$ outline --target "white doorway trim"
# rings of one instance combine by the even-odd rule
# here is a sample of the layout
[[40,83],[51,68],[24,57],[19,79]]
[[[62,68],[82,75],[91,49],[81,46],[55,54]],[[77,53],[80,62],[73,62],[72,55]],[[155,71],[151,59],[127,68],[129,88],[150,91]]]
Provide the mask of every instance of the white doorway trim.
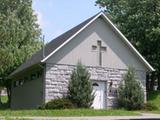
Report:
[[93,91],[95,95],[95,97],[93,101],[92,107],[95,109],[105,109],[106,107],[106,100],[107,96],[106,91],[106,82],[104,81],[96,81],[94,80],[92,81]]

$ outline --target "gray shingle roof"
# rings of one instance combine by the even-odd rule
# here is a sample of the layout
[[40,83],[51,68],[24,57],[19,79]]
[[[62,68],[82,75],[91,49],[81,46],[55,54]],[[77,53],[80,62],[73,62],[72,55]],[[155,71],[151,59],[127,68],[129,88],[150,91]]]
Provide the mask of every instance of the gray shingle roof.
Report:
[[[78,25],[66,32],[54,39],[45,46],[45,56],[47,56],[53,51],[57,48],[67,40],[77,32],[87,24],[96,16],[97,16],[97,14],[92,17],[86,20],[80,24]],[[42,49],[40,50],[34,54],[33,54],[31,58],[29,59],[14,71],[10,76],[10,77],[30,67],[36,64],[40,63],[43,58],[43,51]]]

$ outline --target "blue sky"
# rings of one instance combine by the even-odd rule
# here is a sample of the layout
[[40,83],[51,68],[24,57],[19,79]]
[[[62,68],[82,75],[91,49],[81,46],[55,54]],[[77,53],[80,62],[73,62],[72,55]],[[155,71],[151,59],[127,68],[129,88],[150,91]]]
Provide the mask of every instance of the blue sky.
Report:
[[38,16],[38,23],[39,23],[42,30],[42,32],[45,36],[45,41],[47,42],[51,40],[57,36],[68,30],[88,18],[99,12],[100,10],[98,6],[95,6],[95,1],[97,0],[33,0],[33,8]]

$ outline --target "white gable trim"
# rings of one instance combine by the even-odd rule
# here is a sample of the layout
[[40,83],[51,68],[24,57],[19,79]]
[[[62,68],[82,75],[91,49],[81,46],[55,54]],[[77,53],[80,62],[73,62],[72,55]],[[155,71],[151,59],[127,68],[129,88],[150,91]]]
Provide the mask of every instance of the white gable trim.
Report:
[[105,19],[111,26],[115,31],[116,32],[120,35],[125,42],[136,54],[142,61],[150,71],[155,71],[155,70],[145,59],[136,49],[128,40],[120,31],[107,17],[103,12],[101,12],[96,16],[88,23],[77,32],[62,44],[56,49],[47,56],[42,60],[40,61],[43,62],[44,62],[54,54],[66,44],[70,41],[75,37],[86,28],[100,16],[102,15]]
[[124,40],[127,44],[136,54],[142,61],[143,62],[144,62],[147,67],[152,71],[156,71],[155,70],[145,59],[136,49],[129,41],[120,31],[112,22],[108,19],[104,13],[102,13],[102,14],[109,23],[114,29]]
[[40,61],[43,62],[44,62],[51,56],[55,53],[61,48],[75,37],[82,31],[87,27],[95,20],[100,16],[101,16],[102,13],[101,13],[96,16],[88,23],[78,31],[72,36],[62,44],[56,49],[47,56],[42,60]]

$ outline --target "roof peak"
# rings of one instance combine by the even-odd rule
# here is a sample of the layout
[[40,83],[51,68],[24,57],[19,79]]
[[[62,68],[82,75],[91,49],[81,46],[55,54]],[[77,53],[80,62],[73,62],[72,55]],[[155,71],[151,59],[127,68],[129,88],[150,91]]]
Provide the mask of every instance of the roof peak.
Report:
[[46,60],[60,49],[71,40],[82,31],[94,21],[99,17],[102,16],[108,24],[110,24],[112,28],[116,31],[116,33],[120,35],[122,38],[127,44],[136,54],[148,68],[152,71],[155,70],[152,67],[140,54],[127,39],[118,29],[105,14],[103,11],[101,11],[99,12],[93,16],[89,18],[83,22],[69,30],[65,32],[48,43],[46,44],[45,49],[45,55],[46,55],[44,59],[42,57],[42,49],[40,50],[36,53],[29,59],[16,70],[10,75],[12,76],[36,64],[45,62]]

